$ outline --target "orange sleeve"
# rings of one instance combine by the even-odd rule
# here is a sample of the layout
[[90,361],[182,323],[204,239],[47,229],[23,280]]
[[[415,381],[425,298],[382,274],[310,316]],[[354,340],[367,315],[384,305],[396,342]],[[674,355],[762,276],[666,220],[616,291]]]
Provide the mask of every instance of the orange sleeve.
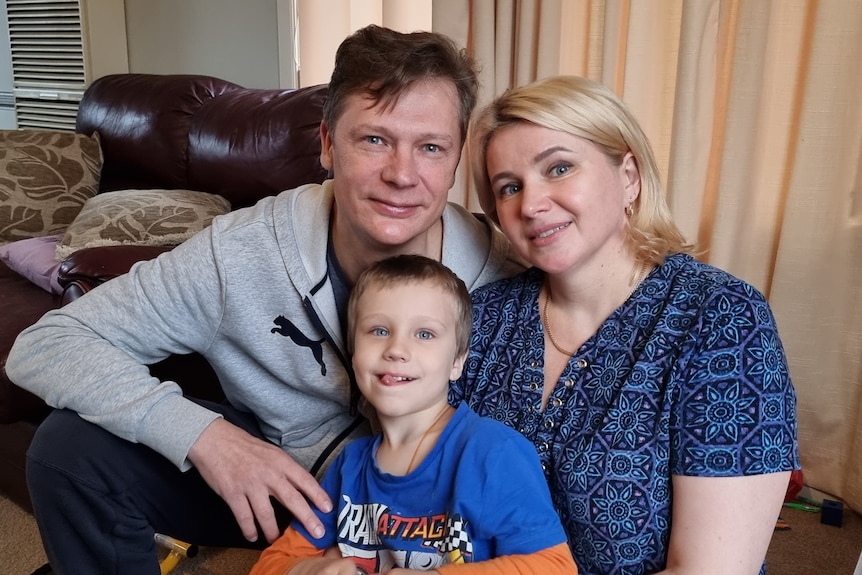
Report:
[[258,560],[252,568],[249,575],[284,575],[299,562],[305,559],[324,556],[325,550],[318,549],[302,535],[292,527],[288,527],[284,534],[280,537],[270,546],[264,550]]
[[557,545],[532,554],[502,556],[492,559],[474,563],[448,564],[434,569],[442,575],[575,575],[579,572],[566,542]]

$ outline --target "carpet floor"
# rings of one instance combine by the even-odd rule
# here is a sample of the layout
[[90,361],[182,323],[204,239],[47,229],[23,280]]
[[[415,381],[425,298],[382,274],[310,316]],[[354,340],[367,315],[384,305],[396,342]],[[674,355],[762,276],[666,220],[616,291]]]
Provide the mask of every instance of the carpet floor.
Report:
[[[862,516],[845,508],[841,528],[820,523],[820,514],[785,507],[781,515],[789,528],[775,531],[767,556],[768,575],[852,575],[862,552]],[[31,515],[7,499],[0,496],[0,575],[30,575],[46,562],[35,521]],[[170,575],[246,575],[260,552],[237,549],[202,548],[196,557],[181,560]]]

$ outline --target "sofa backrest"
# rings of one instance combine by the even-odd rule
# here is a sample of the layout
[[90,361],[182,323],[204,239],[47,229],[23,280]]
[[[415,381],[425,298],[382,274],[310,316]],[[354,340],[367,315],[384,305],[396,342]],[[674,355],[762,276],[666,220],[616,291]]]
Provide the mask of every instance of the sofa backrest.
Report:
[[327,174],[319,162],[320,145],[319,128],[328,87],[322,85],[296,90],[248,89],[214,77],[198,75],[116,74],[97,79],[86,90],[79,107],[76,131],[88,134],[98,131],[105,159],[100,180],[100,192],[139,188],[188,189],[220,194],[229,200],[234,208],[251,205],[261,198],[302,184],[323,181]]

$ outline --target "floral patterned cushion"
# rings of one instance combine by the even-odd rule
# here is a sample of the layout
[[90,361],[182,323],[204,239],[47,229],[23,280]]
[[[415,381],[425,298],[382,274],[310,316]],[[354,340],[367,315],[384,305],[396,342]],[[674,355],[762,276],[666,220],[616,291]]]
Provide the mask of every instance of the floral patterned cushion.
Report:
[[112,192],[106,192],[89,199],[74,221],[70,224],[57,248],[57,258],[62,259],[81,248],[114,245],[177,245],[209,225],[214,217],[230,211],[230,203],[220,195],[188,190],[123,190]]
[[97,194],[103,159],[98,134],[91,136],[66,132],[34,130],[0,130],[0,245],[16,240],[63,233],[89,199]]

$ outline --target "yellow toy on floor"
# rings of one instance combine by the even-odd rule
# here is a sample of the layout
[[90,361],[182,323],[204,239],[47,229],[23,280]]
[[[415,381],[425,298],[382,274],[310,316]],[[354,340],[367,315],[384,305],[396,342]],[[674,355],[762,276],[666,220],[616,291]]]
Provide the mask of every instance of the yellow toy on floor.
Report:
[[184,557],[194,557],[198,551],[197,545],[184,542],[160,533],[155,533],[155,539],[156,543],[168,549],[169,553],[160,563],[160,574],[165,575],[171,572]]

